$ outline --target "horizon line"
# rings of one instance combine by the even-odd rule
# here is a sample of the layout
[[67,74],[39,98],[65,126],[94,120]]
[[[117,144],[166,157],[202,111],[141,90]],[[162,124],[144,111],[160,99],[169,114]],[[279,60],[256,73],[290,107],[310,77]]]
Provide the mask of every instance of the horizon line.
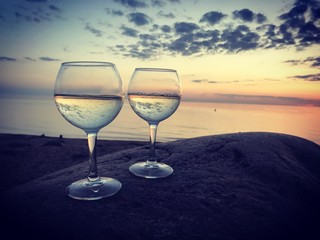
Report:
[[[214,94],[212,98],[203,98],[186,96],[181,98],[181,102],[188,102],[211,103],[234,104],[268,105],[291,106],[303,106],[320,107],[320,99],[310,99],[294,97],[286,97],[267,95],[250,95],[228,94]],[[46,90],[12,91],[4,91],[4,89],[0,89],[0,98],[27,97],[54,97],[53,91]],[[128,99],[126,93],[124,95],[124,99]]]

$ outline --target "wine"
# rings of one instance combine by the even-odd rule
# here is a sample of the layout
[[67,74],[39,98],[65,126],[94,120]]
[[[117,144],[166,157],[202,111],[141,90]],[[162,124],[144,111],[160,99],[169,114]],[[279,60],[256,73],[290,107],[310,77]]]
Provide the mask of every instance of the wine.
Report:
[[87,177],[74,182],[67,187],[68,196],[75,199],[82,200],[95,200],[111,196],[118,192],[121,188],[122,184],[117,180],[109,177],[100,177],[98,172],[96,147],[97,137],[99,130],[114,120],[121,110],[123,103],[122,81],[115,65],[109,62],[77,61],[75,62],[66,62],[62,63],[57,76],[54,89],[54,98],[56,106],[63,117],[71,124],[85,131],[88,139],[89,155],[89,173]]
[[122,107],[123,103],[122,97],[118,96],[97,96],[75,95],[62,95],[56,94],[54,96],[56,105],[59,111],[65,119],[75,126],[80,128],[87,132],[93,132],[97,131],[108,124],[113,121],[120,111]]
[[179,106],[181,98],[180,81],[177,73],[175,69],[153,68],[136,68],[130,80],[128,91],[128,99],[132,109],[135,113],[149,124],[149,130],[150,142],[149,155],[146,161],[141,161],[131,165],[129,168],[130,172],[136,176],[153,179],[166,177],[173,173],[173,169],[168,165],[164,163],[158,163],[157,161],[155,148],[157,128],[159,123],[172,115]]
[[175,112],[179,105],[181,97],[180,95],[148,94],[141,94],[129,93],[128,96],[129,102],[131,106],[135,113],[143,119],[150,123],[157,123],[171,116]]

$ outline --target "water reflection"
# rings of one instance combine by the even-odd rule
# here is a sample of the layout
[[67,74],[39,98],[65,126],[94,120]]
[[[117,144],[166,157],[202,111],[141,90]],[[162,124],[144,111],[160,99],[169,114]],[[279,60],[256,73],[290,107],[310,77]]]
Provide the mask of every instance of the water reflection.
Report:
[[[309,139],[320,144],[320,130],[318,126],[318,120],[320,117],[320,107],[285,106],[236,104],[205,103],[182,102],[174,115],[159,124],[161,130],[157,137],[159,141],[171,141],[177,139],[236,132],[256,131],[279,132],[298,136]],[[53,98],[48,97],[36,98],[0,98],[0,110],[2,114],[0,116],[0,132],[5,133],[15,133],[56,136],[62,134],[66,137],[70,137],[83,138],[83,132],[79,129],[67,123],[59,113],[54,103]],[[148,130],[146,127],[146,122],[142,121],[131,109],[126,99],[125,103],[120,113],[116,119],[99,133],[100,139],[135,140],[148,141]]]

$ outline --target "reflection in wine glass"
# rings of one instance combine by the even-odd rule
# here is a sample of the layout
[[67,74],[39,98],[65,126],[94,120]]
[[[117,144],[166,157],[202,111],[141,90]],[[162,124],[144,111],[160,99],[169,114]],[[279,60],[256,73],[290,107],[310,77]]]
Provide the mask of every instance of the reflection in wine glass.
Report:
[[106,62],[67,62],[62,64],[56,79],[54,91],[54,100],[59,111],[64,118],[73,125],[85,131],[88,139],[90,168],[89,169],[89,176],[85,179],[78,180],[67,187],[68,195],[74,199],[85,200],[94,200],[113,195],[120,190],[121,184],[118,180],[111,178],[99,176],[97,167],[96,148],[97,135],[99,130],[113,121],[120,111],[123,104],[123,99],[122,84],[120,76],[114,64]]
[[136,114],[143,119],[148,122],[150,133],[150,143],[149,158],[144,162],[139,162],[131,165],[129,169],[134,175],[147,178],[162,178],[170,175],[174,170],[168,165],[157,162],[155,154],[155,147],[157,127],[159,123],[172,115],[179,106],[181,97],[181,90],[180,81],[176,70],[156,68],[136,68],[129,83],[128,93],[128,97],[130,105]]

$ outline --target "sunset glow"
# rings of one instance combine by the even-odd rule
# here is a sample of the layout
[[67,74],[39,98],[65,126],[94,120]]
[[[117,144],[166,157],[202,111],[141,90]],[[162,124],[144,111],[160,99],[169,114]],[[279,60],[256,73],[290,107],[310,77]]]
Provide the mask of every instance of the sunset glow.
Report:
[[120,73],[126,92],[131,75],[136,67],[159,67],[176,69],[181,79],[183,90],[183,101],[198,101],[232,103],[246,103],[320,106],[320,53],[320,2],[316,0],[253,1],[247,0],[240,1],[156,0],[143,1],[139,0],[52,1],[46,0],[14,0],[10,1],[0,0],[0,11],[1,46],[0,53],[0,94],[21,94],[48,95],[52,94],[55,78],[62,62],[79,60],[106,61],[115,63]]

